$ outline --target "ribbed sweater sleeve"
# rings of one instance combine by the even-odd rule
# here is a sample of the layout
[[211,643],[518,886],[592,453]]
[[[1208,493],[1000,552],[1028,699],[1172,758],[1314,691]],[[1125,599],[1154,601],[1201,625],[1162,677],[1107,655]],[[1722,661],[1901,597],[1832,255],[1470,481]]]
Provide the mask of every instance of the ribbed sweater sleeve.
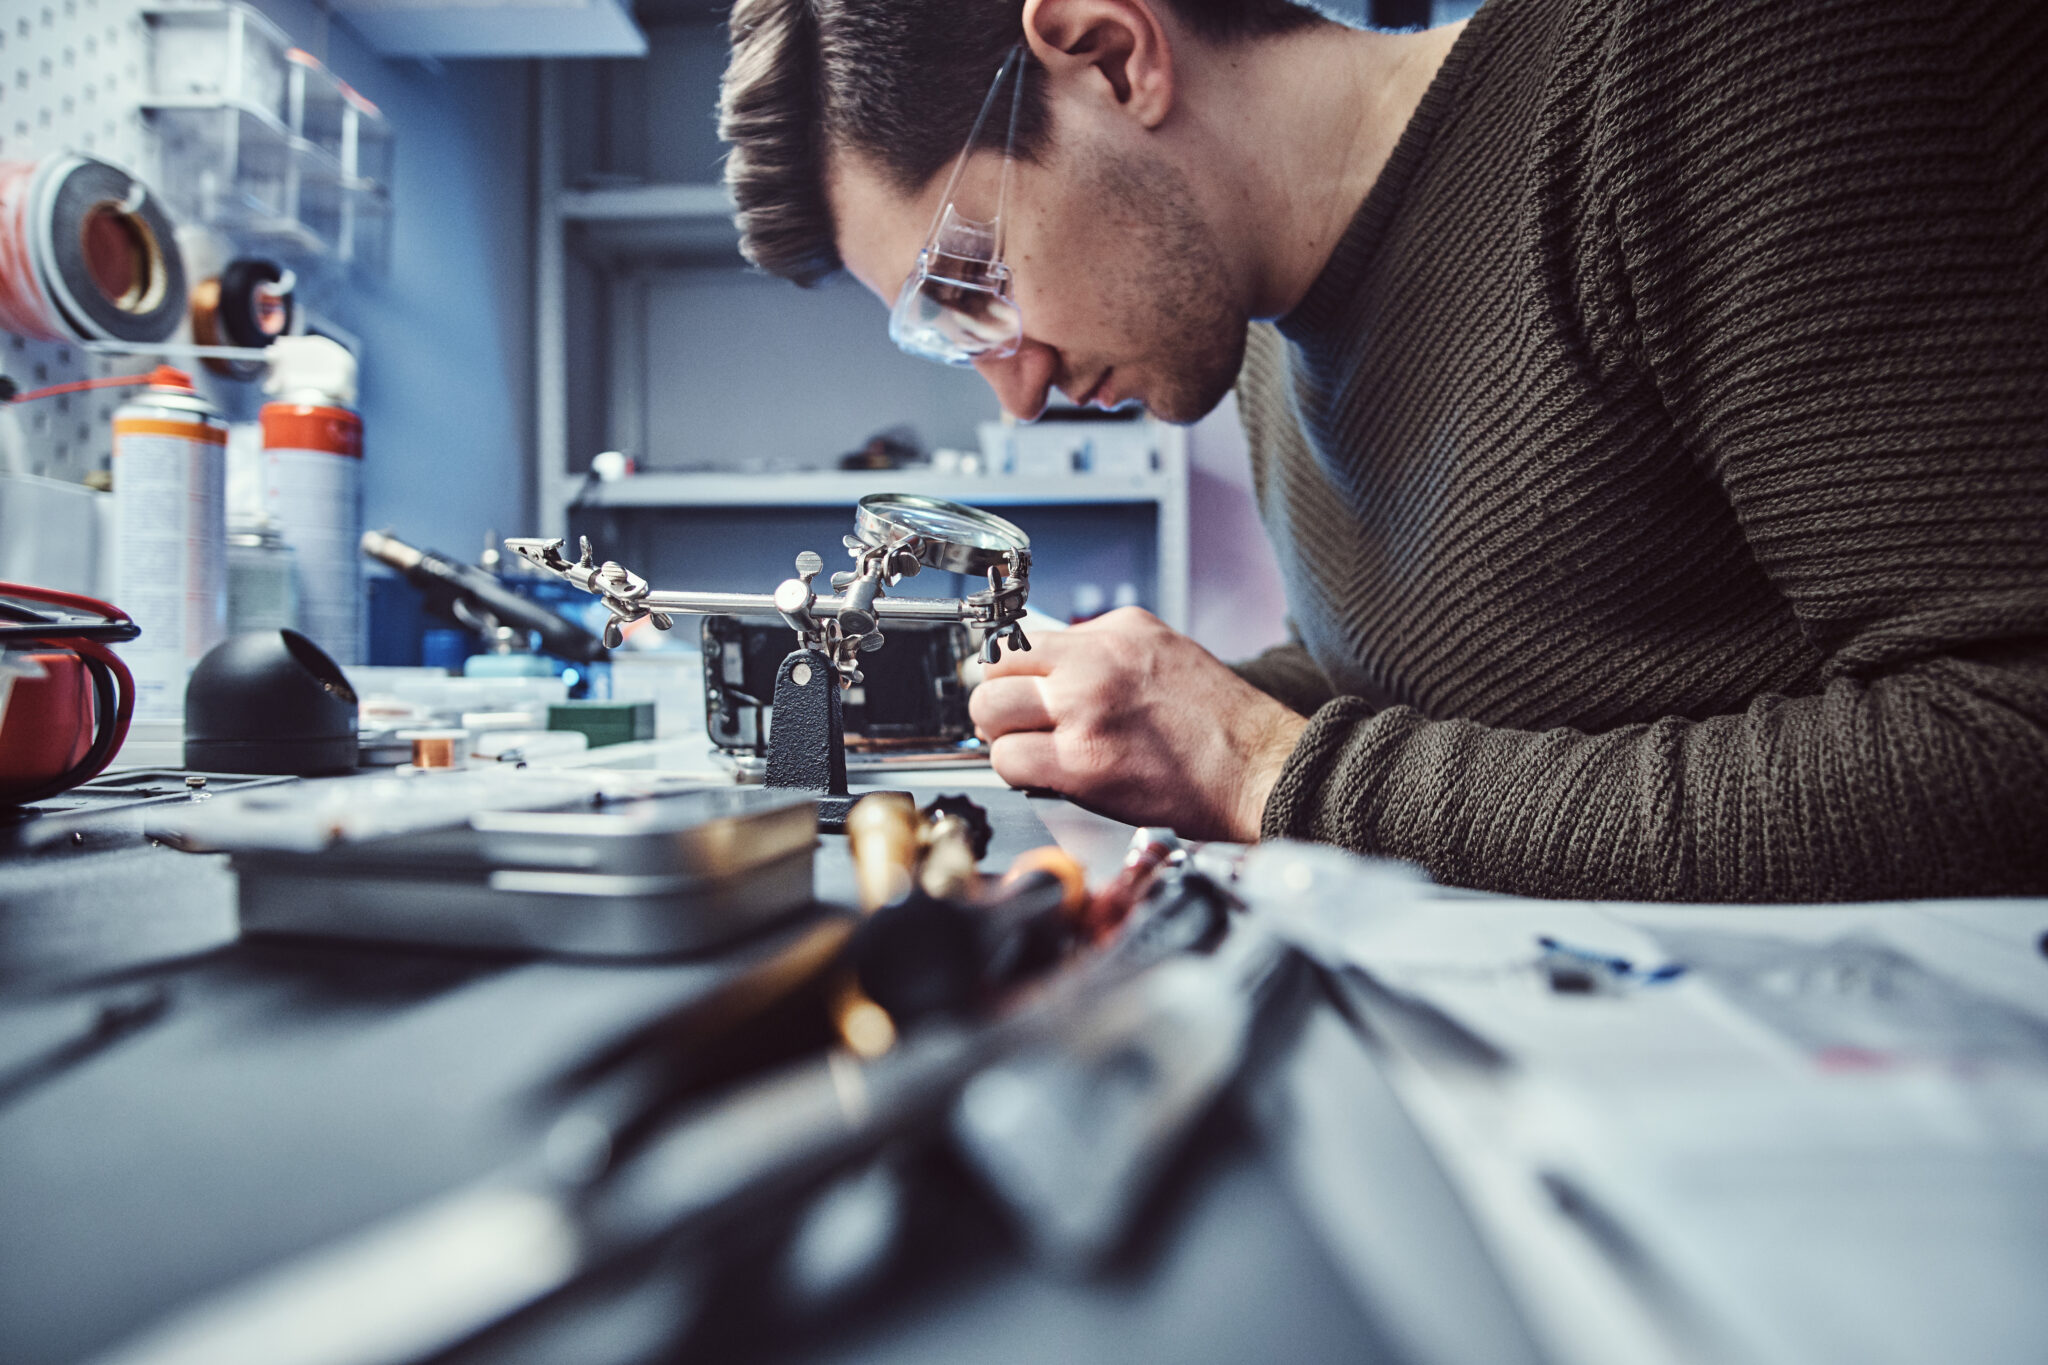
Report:
[[1339,698],[1318,709],[1266,806],[1263,834],[1316,839],[1418,860],[1444,881],[1541,895],[1763,901],[2048,891],[2048,39],[2048,7],[2030,3],[1919,5],[1886,0],[1633,0],[1612,10],[1598,70],[1560,75],[1600,90],[1583,147],[1590,192],[1573,208],[1587,363],[1647,383],[1685,449],[1725,499],[1757,565],[1823,661],[1810,691],[1758,695],[1724,714],[1667,718],[1603,730],[1504,728]]
[[1253,686],[1304,716],[1312,715],[1335,695],[1327,678],[1299,640],[1292,639],[1285,643],[1273,646],[1251,659],[1232,665],[1233,671]]

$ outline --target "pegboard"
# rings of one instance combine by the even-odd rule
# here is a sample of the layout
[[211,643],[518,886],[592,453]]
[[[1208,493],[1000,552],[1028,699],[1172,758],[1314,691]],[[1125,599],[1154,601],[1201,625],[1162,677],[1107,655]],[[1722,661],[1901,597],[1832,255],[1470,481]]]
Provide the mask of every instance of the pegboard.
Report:
[[[0,10],[0,160],[35,160],[53,151],[77,150],[123,164],[153,184],[156,172],[153,142],[137,104],[147,95],[147,33],[140,0],[9,0]],[[0,413],[0,468],[74,481],[109,465],[112,413],[126,398],[121,390],[57,396]],[[0,367],[23,389],[144,369],[134,357],[91,357],[69,344],[34,341],[0,331]]]

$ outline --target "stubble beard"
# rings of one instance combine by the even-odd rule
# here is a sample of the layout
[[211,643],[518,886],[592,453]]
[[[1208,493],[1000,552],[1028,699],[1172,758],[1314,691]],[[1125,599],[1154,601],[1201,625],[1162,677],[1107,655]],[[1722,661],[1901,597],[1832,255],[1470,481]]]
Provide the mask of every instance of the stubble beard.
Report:
[[1132,352],[1150,373],[1149,390],[1139,395],[1153,415],[1172,424],[1190,424],[1209,414],[1231,390],[1243,363],[1248,319],[1231,304],[1221,250],[1198,209],[1184,175],[1161,159],[1111,154],[1098,159],[1102,192],[1116,205],[1114,217],[1137,225],[1122,251],[1136,254],[1137,268],[1111,271],[1112,285],[1106,291],[1118,315],[1128,319]]

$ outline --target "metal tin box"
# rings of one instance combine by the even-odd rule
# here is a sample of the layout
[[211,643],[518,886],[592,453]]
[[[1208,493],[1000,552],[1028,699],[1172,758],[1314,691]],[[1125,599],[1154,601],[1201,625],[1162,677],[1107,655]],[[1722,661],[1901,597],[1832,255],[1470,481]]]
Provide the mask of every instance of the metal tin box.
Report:
[[226,810],[189,820],[177,834],[182,843],[229,851],[238,880],[242,931],[576,955],[634,958],[709,950],[758,929],[812,901],[815,803],[801,794],[727,788],[577,793],[555,776],[534,784],[522,804],[496,775],[484,784],[428,777],[405,782],[399,805],[417,796],[446,797],[438,818],[364,810],[352,829],[328,817],[348,808],[353,788],[372,806],[393,780],[339,783],[258,809]]

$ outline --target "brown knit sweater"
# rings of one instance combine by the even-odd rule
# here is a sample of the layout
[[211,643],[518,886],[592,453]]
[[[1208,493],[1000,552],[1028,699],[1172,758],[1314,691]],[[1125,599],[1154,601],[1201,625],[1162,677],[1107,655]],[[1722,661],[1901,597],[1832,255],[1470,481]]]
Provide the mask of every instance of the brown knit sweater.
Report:
[[1313,718],[1269,799],[1262,831],[1414,859],[1447,882],[1540,895],[1764,901],[2048,891],[2048,5],[2037,0],[1491,0],[1463,33],[1311,293],[1275,327],[1255,326],[1239,390],[1263,515],[1281,555],[1297,641],[1241,667],[1245,676]]

